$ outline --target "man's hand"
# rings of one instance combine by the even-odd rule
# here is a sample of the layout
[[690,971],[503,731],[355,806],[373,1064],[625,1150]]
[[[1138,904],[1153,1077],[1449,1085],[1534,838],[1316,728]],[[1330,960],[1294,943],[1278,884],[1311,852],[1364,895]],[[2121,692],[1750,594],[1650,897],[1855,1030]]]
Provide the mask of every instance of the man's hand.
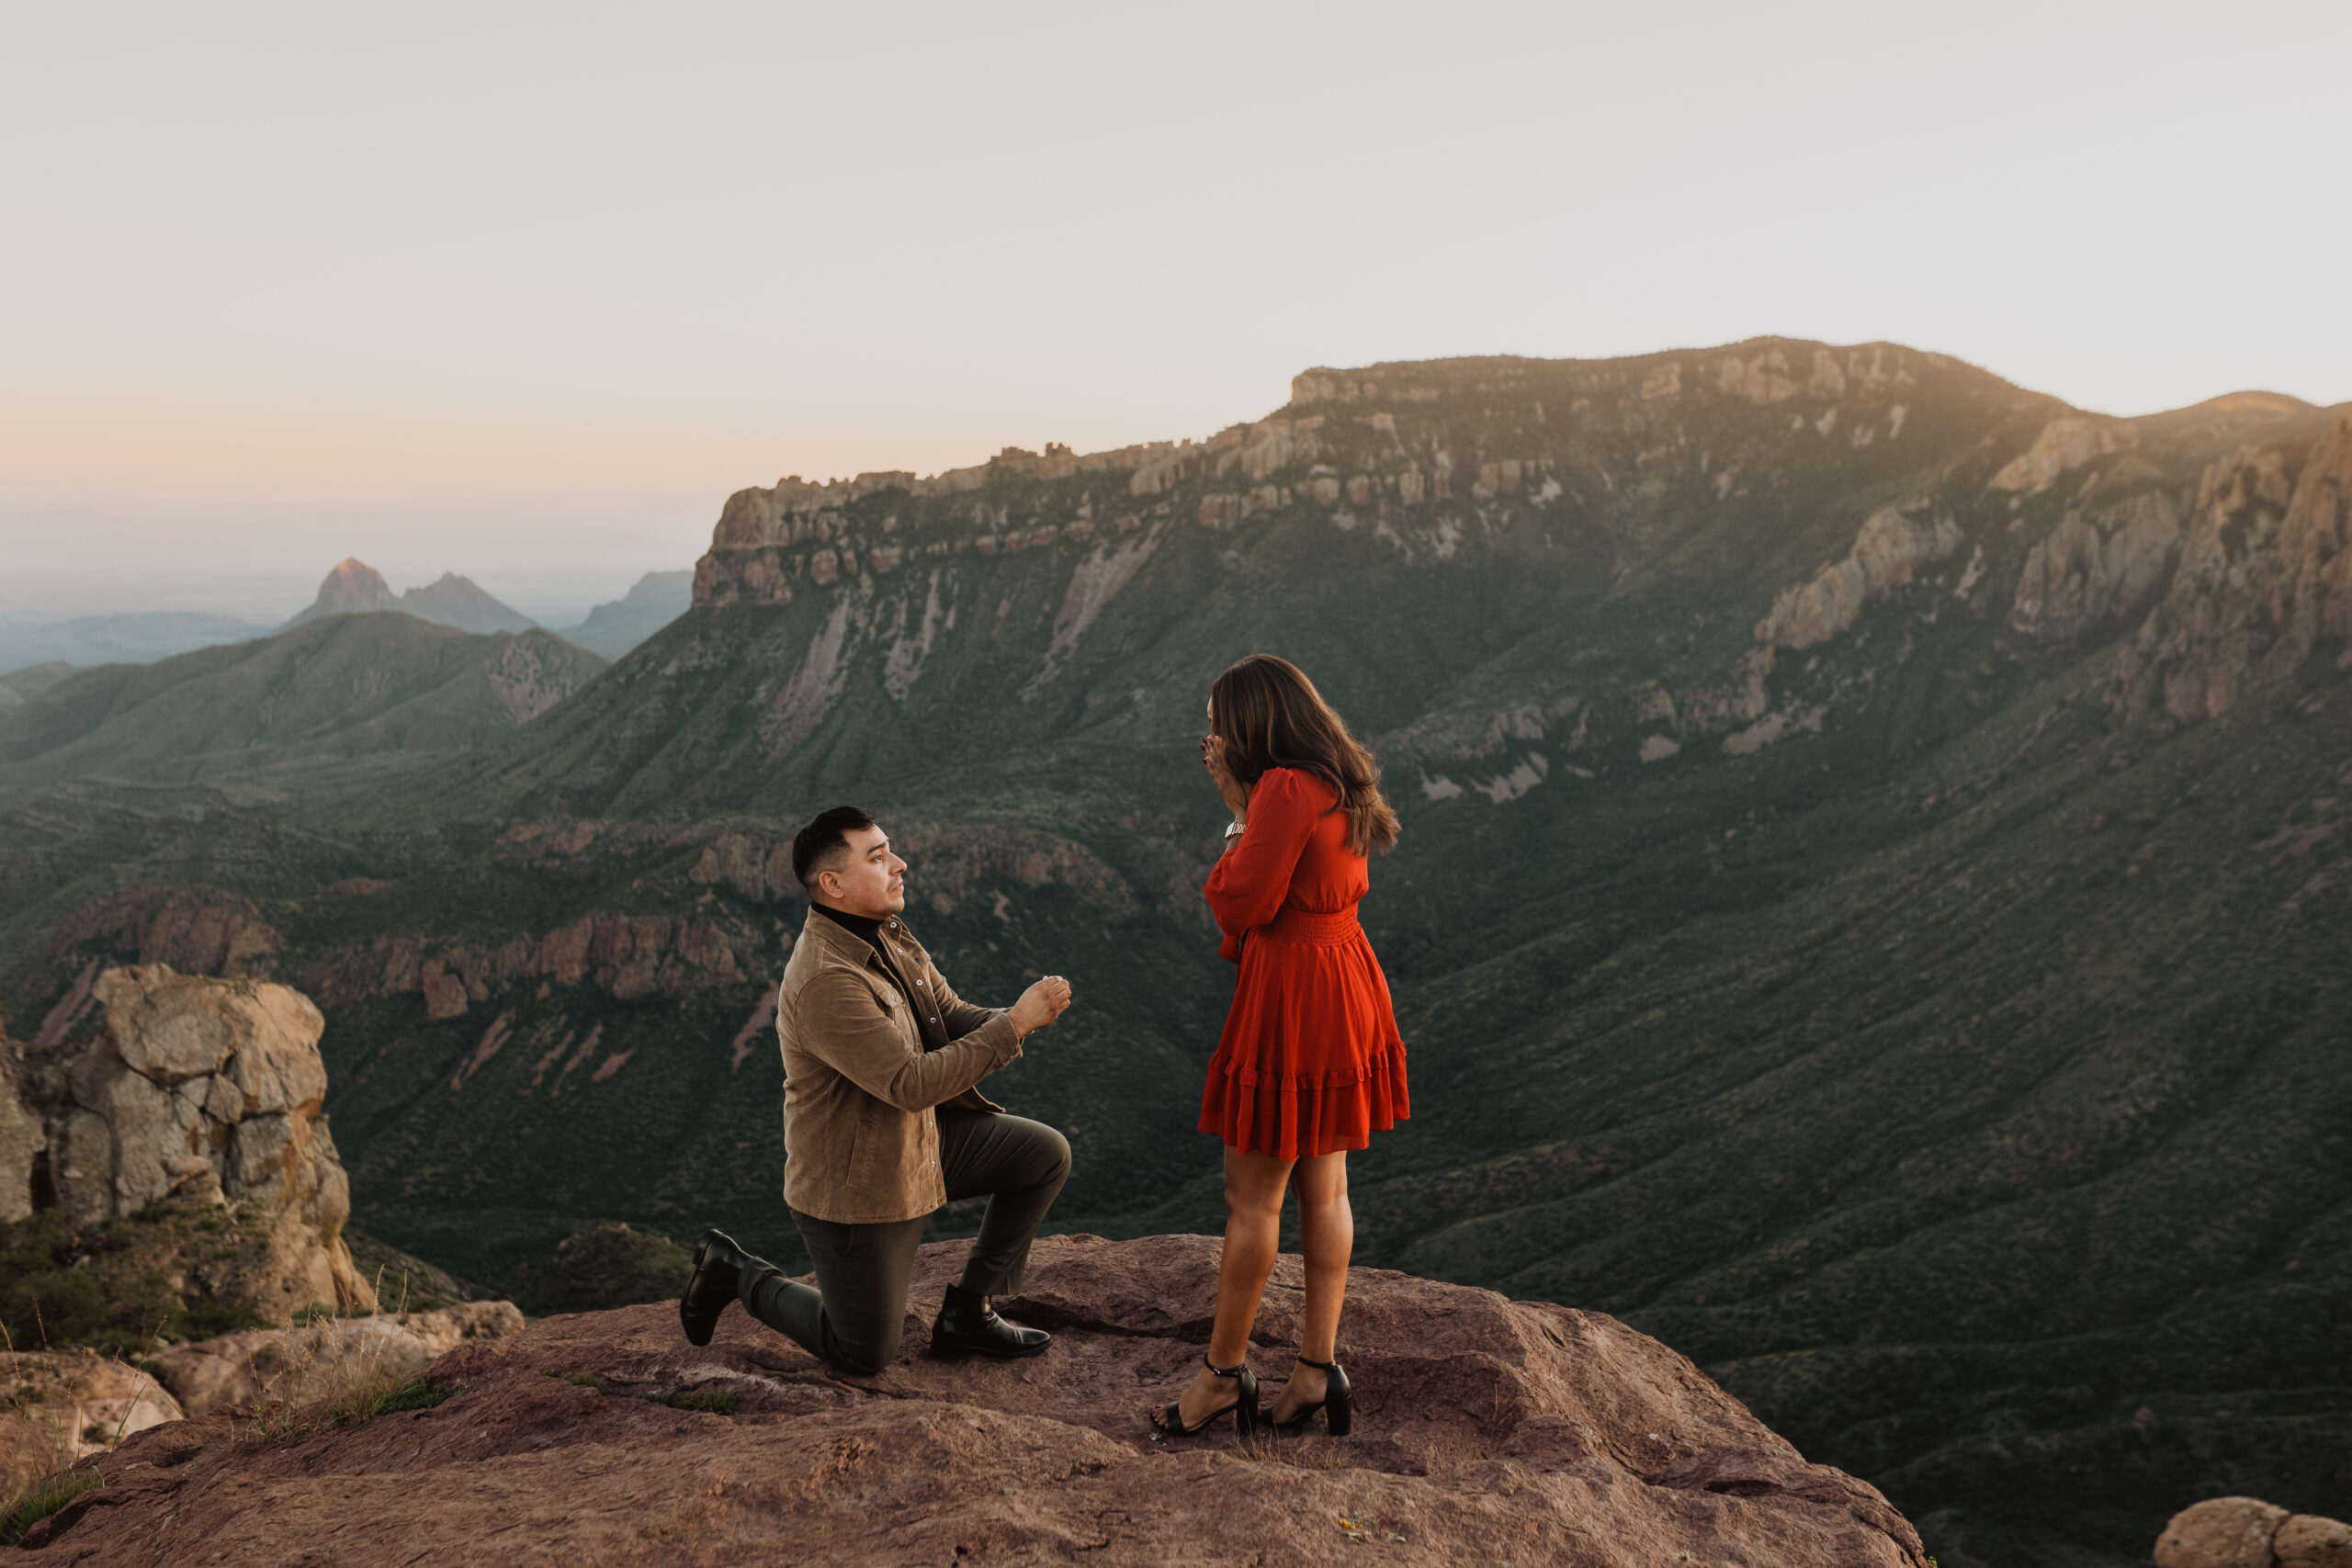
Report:
[[1059,976],[1047,976],[1032,985],[1011,1009],[1008,1015],[1017,1032],[1024,1035],[1052,1024],[1070,1005],[1071,990],[1068,981]]

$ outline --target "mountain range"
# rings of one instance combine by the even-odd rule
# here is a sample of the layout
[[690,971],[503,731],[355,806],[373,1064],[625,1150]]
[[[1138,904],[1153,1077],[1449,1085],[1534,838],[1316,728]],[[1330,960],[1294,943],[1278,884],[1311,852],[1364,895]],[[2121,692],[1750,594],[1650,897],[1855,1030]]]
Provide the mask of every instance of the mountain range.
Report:
[[395,610],[429,622],[475,633],[518,632],[533,629],[535,623],[481,589],[469,579],[447,571],[436,581],[394,595],[379,573],[354,558],[339,562],[322,581],[315,601],[277,628],[285,631],[327,616]]
[[343,784],[487,742],[532,718],[585,683],[605,661],[542,630],[475,636],[403,615],[337,615],[263,639],[187,653],[150,664],[111,664],[64,675],[0,713],[0,802],[12,801],[59,781],[99,779],[171,784],[221,779],[276,787],[323,774]]
[[119,662],[141,663],[199,648],[245,640],[268,634],[268,626],[232,616],[190,611],[152,611],[75,617],[55,622],[0,622],[0,671],[17,671],[51,662],[83,667]]
[[[109,664],[147,664],[195,649],[269,636],[270,628],[238,618],[198,612],[131,612],[51,622],[0,624],[0,709],[15,705],[27,681],[41,682],[34,671],[56,671]],[[331,570],[312,604],[275,629],[286,631],[332,615],[390,611],[474,633],[523,632],[537,624],[456,572],[395,595],[377,570],[352,558]],[[621,599],[594,605],[579,626],[560,629],[558,634],[606,660],[618,657],[689,608],[692,572],[647,572]]]
[[753,488],[726,503],[684,615],[525,725],[424,766],[259,796],[187,772],[165,786],[59,782],[0,816],[0,1009],[54,1038],[88,1026],[87,976],[120,956],[288,980],[323,1007],[334,1119],[363,1230],[481,1280],[603,1219],[688,1236],[710,1222],[793,1258],[777,1205],[771,988],[806,908],[787,866],[792,829],[826,804],[867,803],[910,855],[910,919],[967,996],[1002,1000],[1046,967],[1071,976],[1080,1003],[992,1091],[1070,1134],[1078,1164],[1055,1224],[1121,1236],[1220,1224],[1216,1147],[1191,1129],[1227,983],[1199,897],[1220,820],[1193,750],[1209,678],[1253,649],[1298,660],[1378,751],[1405,827],[1363,908],[1411,1050],[1414,1118],[1352,1162],[1362,1261],[1609,1311],[1684,1349],[1809,1453],[1880,1483],[1948,1563],[2127,1563],[2195,1495],[2241,1490],[2340,1517],[2352,1495],[2351,856],[2341,824],[2352,783],[2352,412],[2253,392],[2133,421],[2081,411],[1937,353],[1772,340],[1612,360],[1464,359],[1306,371],[1274,413],[1204,437],[1093,454],[1011,449],[973,468]]
[[691,608],[693,571],[649,572],[639,579],[622,599],[594,606],[582,624],[561,630],[561,636],[609,660],[617,659]]

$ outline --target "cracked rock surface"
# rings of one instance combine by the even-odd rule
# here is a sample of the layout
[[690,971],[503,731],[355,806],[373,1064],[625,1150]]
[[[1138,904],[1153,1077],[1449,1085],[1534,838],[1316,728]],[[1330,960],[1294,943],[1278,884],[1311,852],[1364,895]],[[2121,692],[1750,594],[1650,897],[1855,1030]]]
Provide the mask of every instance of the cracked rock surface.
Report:
[[[1924,1565],[1914,1529],[1869,1484],[1806,1461],[1676,1352],[1606,1316],[1380,1270],[1356,1269],[1340,1347],[1360,1396],[1355,1434],[1235,1440],[1230,1424],[1202,1438],[1154,1438],[1143,1411],[1178,1391],[1200,1358],[1211,1319],[1217,1241],[1177,1235],[1124,1241],[1061,1235],[1038,1242],[1024,1293],[1002,1308],[1058,1336],[1045,1357],[1006,1364],[927,1359],[927,1324],[966,1247],[939,1242],[922,1249],[901,1360],[870,1380],[841,1376],[732,1307],[707,1349],[687,1345],[667,1304],[548,1318],[509,1338],[467,1340],[432,1364],[427,1376],[456,1393],[441,1404],[264,1443],[226,1412],[143,1433],[107,1461],[107,1482],[37,1528],[28,1540],[56,1563],[371,1563],[550,1562],[1106,1563],[1344,1563],[1380,1545],[1425,1563]],[[1287,1371],[1301,1302],[1297,1258],[1283,1258],[1270,1287],[1251,1359],[1271,1386]],[[662,1403],[695,1393],[732,1414]]]

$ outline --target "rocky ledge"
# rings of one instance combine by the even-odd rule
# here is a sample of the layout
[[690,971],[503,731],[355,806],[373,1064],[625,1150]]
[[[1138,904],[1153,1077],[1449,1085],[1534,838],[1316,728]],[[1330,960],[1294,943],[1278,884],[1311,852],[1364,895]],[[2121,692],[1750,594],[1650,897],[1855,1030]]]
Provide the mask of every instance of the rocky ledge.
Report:
[[[844,1379],[732,1308],[707,1350],[687,1346],[667,1304],[548,1318],[512,1337],[462,1342],[426,1370],[445,1402],[341,1426],[220,1413],[141,1432],[97,1465],[106,1477],[26,1537],[54,1563],[459,1563],[487,1560],[565,1564],[795,1562],[974,1564],[1080,1559],[1100,1564],[1358,1562],[1368,1543],[1432,1564],[1749,1565],[1925,1565],[1917,1532],[1872,1487],[1804,1458],[1677,1353],[1605,1316],[1377,1270],[1356,1270],[1342,1348],[1361,1395],[1354,1437],[1154,1439],[1142,1413],[1197,1366],[1211,1317],[1217,1242],[1196,1235],[1114,1242],[1069,1235],[1041,1241],[1015,1314],[1060,1336],[1045,1358],[1009,1365],[927,1359],[925,1325],[964,1249],[960,1242],[923,1248],[901,1361],[873,1379]],[[1301,1303],[1297,1259],[1283,1258],[1270,1290],[1253,1360],[1274,1374],[1286,1365]]]

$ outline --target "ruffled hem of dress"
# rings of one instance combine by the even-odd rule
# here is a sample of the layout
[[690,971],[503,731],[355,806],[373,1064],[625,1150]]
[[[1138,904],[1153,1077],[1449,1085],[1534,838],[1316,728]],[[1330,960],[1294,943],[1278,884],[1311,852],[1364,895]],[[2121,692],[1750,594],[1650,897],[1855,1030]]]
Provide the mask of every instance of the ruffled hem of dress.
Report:
[[1198,1131],[1217,1134],[1229,1147],[1290,1158],[1365,1148],[1372,1133],[1391,1130],[1396,1121],[1409,1118],[1403,1043],[1394,1041],[1361,1067],[1294,1074],[1265,1074],[1211,1064]]

